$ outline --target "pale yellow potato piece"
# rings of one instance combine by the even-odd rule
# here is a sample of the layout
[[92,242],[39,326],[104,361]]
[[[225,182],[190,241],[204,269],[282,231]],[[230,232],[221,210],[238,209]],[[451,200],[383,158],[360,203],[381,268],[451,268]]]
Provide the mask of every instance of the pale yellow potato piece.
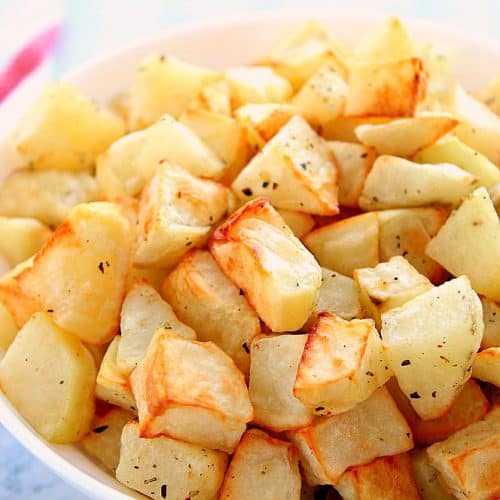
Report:
[[492,201],[496,210],[498,215],[500,216],[500,182],[495,184],[489,189],[489,194]]
[[83,171],[75,172],[68,172],[56,170],[46,170],[34,171],[30,169],[21,169],[13,172],[0,182],[0,213],[5,216],[18,217],[31,217],[39,220],[43,223],[54,226],[60,224],[67,216],[71,208],[79,204],[98,200],[100,198],[99,191],[95,178],[87,172]]
[[500,491],[500,476],[499,472],[500,460],[500,407],[496,406],[488,413],[484,419],[469,426],[459,431],[444,441],[435,444],[427,449],[431,465],[439,471],[443,480],[448,488],[456,498],[466,500],[493,499],[497,497]]
[[150,497],[158,499],[164,498],[179,499],[196,498],[196,500],[214,500],[223,481],[228,460],[228,456],[220,451],[210,450],[188,443],[161,436],[153,439],[145,439],[140,436],[139,425],[135,423],[128,423],[123,430],[121,438],[121,447],[120,460],[116,473],[116,477],[121,483]]
[[228,188],[211,180],[197,178],[184,169],[168,162],[164,162],[157,166],[155,175],[142,194],[139,205],[139,218],[137,242],[134,259],[134,265],[148,267],[170,267],[174,265],[193,247],[204,245],[208,238],[212,225],[218,222],[227,212],[230,197]]
[[205,84],[199,93],[189,105],[187,109],[191,110],[196,109],[205,110],[224,115],[231,116],[231,91],[227,81],[221,77],[218,79]]
[[95,416],[92,422],[91,429],[88,433],[80,442],[84,451],[109,471],[114,474],[118,465],[120,457],[121,441],[121,436],[123,428],[127,423],[134,420],[134,415],[126,410],[119,408],[108,408],[102,413]]
[[45,225],[35,219],[29,218],[12,218],[0,216],[0,253],[5,256],[11,267],[15,266],[33,256],[50,236],[52,232]]
[[150,125],[159,119],[163,114],[168,113],[175,118],[179,117],[189,104],[198,94],[205,85],[217,79],[217,74],[211,70],[190,64],[171,57],[162,55],[147,57],[137,69],[130,93],[130,101],[129,126],[133,131]]
[[172,306],[179,318],[196,331],[199,340],[214,342],[230,356],[238,367],[244,374],[248,374],[250,363],[250,347],[252,340],[260,331],[260,322],[258,316],[245,299],[244,294],[226,277],[208,251],[195,249],[186,255],[165,281],[162,287],[162,293]]
[[479,91],[475,92],[475,97],[479,99],[483,104],[496,114],[499,115],[500,113],[500,75],[496,75],[488,81],[487,85]]
[[293,392],[296,397],[317,415],[335,415],[351,409],[371,396],[375,390],[386,383],[390,375],[383,351],[382,342],[372,320],[364,319],[347,321],[328,312],[321,312],[309,331],[297,372]]
[[[42,306],[36,300],[24,293],[15,278],[19,274],[14,274],[18,266],[0,280],[0,302],[5,309],[4,314],[8,313],[19,330],[26,323],[34,313],[43,310]],[[10,324],[9,316],[7,314],[4,318],[5,325]],[[6,348],[10,341],[7,329],[5,332],[7,343]],[[24,269],[20,269],[19,273],[22,273]]]
[[355,131],[358,126],[365,124],[379,124],[391,122],[391,117],[349,117],[343,116],[325,124],[322,128],[321,134],[326,140],[333,141],[331,140],[355,143],[359,143],[359,139],[356,135]]
[[431,282],[421,274],[402,257],[396,256],[385,262],[379,264],[373,268],[363,268],[354,270],[354,277],[357,287],[362,307],[367,314],[374,319],[377,328],[381,328],[381,314],[404,304],[410,300],[432,288]]
[[159,330],[152,339],[145,356],[132,373],[130,381],[139,411],[140,436],[151,437],[164,435],[214,449],[232,452],[246,429],[246,424],[253,419],[253,412],[244,378],[231,359],[217,346],[211,342],[199,342],[186,339],[176,334],[171,330]]
[[299,455],[306,479],[310,485],[325,484],[337,484],[343,474],[349,467],[369,463],[377,457],[393,455],[406,452],[414,446],[410,429],[391,397],[385,388],[380,388],[371,397],[350,410],[341,414],[317,419],[311,425],[288,434],[299,451]]
[[358,268],[375,266],[379,261],[379,227],[377,213],[368,213],[341,220],[314,230],[303,238],[304,244],[311,251],[322,266],[352,277],[354,270]]
[[376,499],[395,500],[407,499],[412,500],[421,500],[414,478],[409,454],[405,453],[398,455],[378,458],[369,464],[352,467],[342,475],[339,481],[335,486],[336,490],[341,494],[343,500],[372,500]]
[[484,331],[481,346],[483,348],[496,347],[500,347],[500,304],[483,297],[481,299],[483,309]]
[[77,338],[59,328],[46,313],[39,313],[34,315],[18,334],[0,364],[0,385],[5,395],[19,412],[42,437],[53,443],[68,443],[76,441],[86,434],[90,426],[94,411],[94,402],[95,370],[93,358]]
[[121,336],[116,336],[109,345],[103,358],[97,375],[96,384],[96,397],[108,403],[118,406],[135,414],[137,413],[136,401],[132,392],[128,378],[117,366],[117,355]]
[[442,416],[451,406],[460,389],[470,379],[472,363],[480,344],[483,332],[483,323],[481,303],[477,295],[473,290],[467,277],[462,276],[419,295],[402,306],[382,314],[382,337],[389,365],[396,377],[401,388],[420,418],[428,420]]
[[274,438],[259,429],[251,429],[244,434],[233,456],[222,487],[218,497],[222,500],[252,500],[256,499],[263,500],[301,500],[301,478],[299,470],[297,451],[289,442]]
[[482,381],[490,383],[500,388],[500,347],[491,347],[484,350],[477,354],[474,360],[472,370],[472,376]]
[[36,169],[80,170],[92,167],[98,154],[105,150],[110,144],[125,133],[125,127],[120,118],[105,110],[97,107],[95,103],[83,95],[74,87],[67,83],[53,82],[48,85],[20,122],[11,137],[15,149],[25,163]]
[[223,73],[224,78],[228,82],[231,92],[231,102],[233,109],[237,108],[245,104],[252,103],[285,102],[292,96],[292,87],[288,81],[270,68],[261,66],[239,66],[226,69]]
[[445,490],[440,480],[438,471],[431,466],[425,450],[416,450],[410,453],[413,476],[419,492],[423,500],[454,500],[455,497]]
[[310,232],[315,225],[315,221],[313,217],[309,214],[302,212],[287,210],[278,210],[278,212],[284,220],[288,226],[293,232],[296,237],[300,239],[305,235]]
[[296,335],[260,336],[252,341],[249,386],[250,397],[254,410],[254,423],[269,430],[280,432],[285,430],[301,428],[311,423],[313,419],[313,412],[304,405],[294,394],[294,385],[297,371],[307,339],[307,335],[294,334]]
[[452,164],[419,164],[394,156],[384,155],[377,158],[366,179],[359,201],[360,207],[364,210],[372,210],[405,207],[418,207],[432,204],[451,205],[458,205],[460,200],[478,187],[479,182],[476,177]]
[[130,375],[132,371],[143,358],[154,334],[160,328],[174,330],[177,334],[192,340],[196,339],[196,334],[193,329],[178,320],[171,306],[163,300],[157,291],[148,284],[143,282],[134,284],[127,294],[122,307],[120,328],[121,336],[117,352],[116,363],[119,370],[126,375]]
[[51,310],[54,321],[61,327],[88,342],[98,344],[106,343],[117,333],[121,306],[127,283],[128,274],[131,262],[132,234],[130,224],[116,205],[104,202],[79,205],[72,209],[66,221],[57,228],[50,239],[36,256],[32,268],[25,270],[17,279],[24,293],[39,302],[44,310]]
[[481,184],[488,188],[492,187],[496,183],[500,182],[500,169],[485,156],[462,142],[455,136],[449,135],[436,142],[436,143],[420,151],[412,160],[422,163],[431,163],[429,164],[449,163],[454,164],[478,178]]
[[211,253],[224,273],[244,292],[247,300],[267,326],[274,332],[296,331],[302,327],[314,309],[321,283],[321,270],[314,258],[286,225],[281,217],[266,199],[260,198],[248,203],[230,216],[215,232],[209,244]]
[[434,238],[427,245],[426,254],[440,264],[455,276],[466,274],[471,281],[472,285],[476,291],[495,301],[500,301],[500,238],[500,221],[486,189],[481,187],[469,195],[449,218]]
[[326,64],[320,68],[307,80],[291,101],[292,104],[297,106],[302,110],[304,114],[322,125],[343,115],[348,87],[336,68],[330,64]]
[[4,303],[0,302],[0,348],[6,351],[14,339],[19,329],[19,328],[12,314]]
[[[358,126],[354,131],[362,144],[376,148],[378,154],[391,155],[408,158],[413,156],[423,149],[433,144],[440,138],[457,126],[459,121],[450,114],[440,113],[423,113],[415,117],[398,119],[384,124],[367,124]],[[455,163],[450,161],[444,160],[437,163]]]
[[329,141],[329,145],[335,156],[339,176],[338,183],[338,197],[340,205],[354,208],[358,207],[358,201],[362,191],[365,180],[377,156],[375,149],[372,147],[354,143],[338,141]]
[[108,345],[100,345],[85,343],[84,341],[83,345],[89,352],[94,360],[94,365],[95,363],[96,370],[99,370],[103,359],[107,350]]
[[417,58],[410,58],[396,61],[385,61],[373,63],[365,63],[355,64],[350,68],[345,113],[345,117],[414,117],[418,104],[424,99],[426,88],[426,74],[421,60]]
[[159,291],[163,282],[165,278],[168,273],[168,270],[156,268],[144,268],[132,267],[129,278],[129,289],[136,283],[145,282],[149,283],[153,288]]
[[337,190],[337,171],[334,157],[327,144],[308,124],[301,116],[294,116],[266,145],[259,154],[255,156],[241,172],[233,183],[232,188],[240,199],[246,200],[260,196],[266,196],[276,208],[299,211],[319,215],[334,215],[338,213]]

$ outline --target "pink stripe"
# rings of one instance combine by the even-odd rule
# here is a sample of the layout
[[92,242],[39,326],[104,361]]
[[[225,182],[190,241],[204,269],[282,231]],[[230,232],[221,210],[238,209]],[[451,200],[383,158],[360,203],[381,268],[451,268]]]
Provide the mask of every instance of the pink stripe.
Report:
[[14,56],[4,69],[0,71],[0,102],[6,98],[14,89],[19,84],[37,68],[50,53],[58,37],[60,30],[60,25],[55,25],[45,30],[39,34],[27,44],[18,52]]

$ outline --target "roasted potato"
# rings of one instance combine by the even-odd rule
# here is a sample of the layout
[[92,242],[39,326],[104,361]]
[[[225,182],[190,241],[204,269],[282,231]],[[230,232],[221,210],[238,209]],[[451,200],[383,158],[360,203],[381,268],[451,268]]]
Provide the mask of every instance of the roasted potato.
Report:
[[418,490],[423,500],[454,500],[455,497],[445,490],[441,482],[439,472],[431,466],[425,450],[415,450],[410,454],[411,458],[413,475]]
[[314,217],[309,214],[301,212],[296,211],[284,210],[278,210],[278,212],[292,231],[296,237],[300,239],[306,234],[310,232],[315,225]]
[[189,104],[187,109],[191,110],[195,109],[204,110],[228,116],[231,116],[231,91],[228,82],[221,77],[204,85],[200,92]]
[[46,313],[36,313],[25,325],[18,334],[0,363],[0,386],[11,403],[39,434],[52,443],[67,443],[77,441],[86,434],[89,429],[94,411],[95,368],[93,358],[77,338],[58,327]]
[[490,80],[486,86],[479,91],[475,93],[475,97],[479,99],[483,104],[496,114],[499,115],[500,113],[500,76],[496,75]]
[[483,297],[481,300],[483,309],[484,331],[481,346],[483,348],[496,347],[500,347],[500,304]]
[[488,382],[497,386],[500,387],[500,347],[490,347],[492,348],[485,349],[478,354],[474,360],[472,370],[472,375],[476,378],[483,381]]

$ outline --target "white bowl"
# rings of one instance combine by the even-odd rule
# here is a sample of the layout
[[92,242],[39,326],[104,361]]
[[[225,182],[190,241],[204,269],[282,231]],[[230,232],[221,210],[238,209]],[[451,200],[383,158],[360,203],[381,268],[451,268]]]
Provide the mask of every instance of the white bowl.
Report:
[[[351,44],[384,17],[337,13],[332,10],[283,11],[255,14],[248,14],[243,17],[216,22],[172,28],[152,38],[124,49],[89,61],[68,74],[64,78],[98,101],[105,102],[118,90],[127,88],[131,81],[136,66],[143,57],[152,53],[164,53],[176,56],[187,61],[220,69],[227,66],[249,62],[264,54],[274,40],[289,27],[306,19],[314,18],[320,21],[340,39]],[[33,454],[62,478],[92,498],[107,500],[132,498],[131,492],[103,471],[84,455],[77,446],[48,444],[33,431],[12,407],[5,397],[0,394],[0,423]],[[422,41],[439,41],[457,48],[456,77],[469,89],[473,89],[485,83],[497,66],[500,58],[500,43],[477,39],[445,26],[424,20],[404,19],[405,23],[416,39]],[[0,144],[9,130],[34,98],[24,86],[13,93],[0,109]],[[0,154],[0,164],[4,170],[9,167],[8,160]]]

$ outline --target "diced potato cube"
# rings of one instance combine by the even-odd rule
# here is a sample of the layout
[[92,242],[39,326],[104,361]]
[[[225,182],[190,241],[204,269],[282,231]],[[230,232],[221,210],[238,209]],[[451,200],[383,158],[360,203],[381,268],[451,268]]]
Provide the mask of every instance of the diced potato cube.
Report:
[[410,454],[412,463],[413,476],[420,494],[423,500],[454,500],[455,497],[445,490],[440,480],[438,471],[431,466],[425,450],[416,450]]
[[161,298],[157,291],[145,282],[133,284],[124,301],[121,312],[121,336],[117,352],[116,363],[119,370],[128,376],[143,358],[154,334],[159,328],[171,329],[181,336],[193,340],[197,338],[194,330],[178,320],[171,306]]
[[309,331],[297,372],[293,391],[295,396],[318,415],[322,416],[342,413],[352,408],[369,397],[376,389],[385,384],[390,376],[380,337],[371,320],[355,320],[347,321],[328,312],[321,312],[315,323]]
[[377,213],[368,213],[341,220],[314,230],[304,237],[303,241],[307,248],[311,251],[322,266],[352,277],[354,269],[375,266],[379,261],[379,227]]
[[67,216],[71,208],[79,204],[98,200],[100,196],[98,187],[95,178],[87,172],[68,172],[53,170],[32,171],[31,169],[21,169],[13,172],[0,182],[0,213],[5,216],[20,217],[31,217],[37,219],[46,224],[53,226],[60,224]]
[[159,330],[152,339],[145,357],[131,374],[130,381],[139,412],[140,435],[144,437],[167,436],[215,449],[232,452],[246,428],[246,423],[253,419],[253,412],[244,378],[231,359],[221,349],[211,342],[198,342],[186,339],[169,330]]
[[101,414],[97,414],[92,422],[91,431],[81,440],[81,444],[85,452],[100,463],[109,471],[114,474],[118,466],[120,455],[122,430],[126,424],[134,419],[134,415],[127,411],[120,408],[108,408]]
[[389,364],[396,377],[401,388],[420,417],[425,420],[433,419],[441,416],[449,409],[460,390],[470,377],[472,363],[481,341],[483,330],[482,310],[480,300],[473,290],[467,277],[462,276],[421,294],[400,307],[382,314],[382,336]]
[[373,268],[363,268],[354,270],[354,277],[359,293],[361,304],[365,312],[376,321],[377,328],[381,328],[381,314],[404,304],[410,300],[432,288],[432,284],[402,257],[397,256],[392,258],[387,262],[381,263]]
[[500,388],[500,347],[492,347],[487,349],[486,349],[477,354],[473,364],[472,375],[480,380],[493,384]]
[[231,116],[231,91],[227,81],[220,77],[219,79],[210,82],[203,86],[197,97],[190,103],[187,109],[198,109],[205,110],[224,115]]
[[451,406],[443,416],[430,420],[424,420],[419,417],[413,408],[410,402],[399,387],[395,378],[392,378],[386,386],[411,428],[417,445],[426,446],[438,441],[442,441],[457,431],[483,418],[489,409],[489,404],[487,399],[477,383],[471,379],[466,383],[453,401]]
[[414,117],[418,104],[424,99],[426,88],[426,74],[421,60],[417,58],[411,58],[397,61],[387,61],[359,64],[352,66],[349,73],[349,82],[345,111],[345,117]]
[[405,452],[413,447],[413,441],[410,429],[394,402],[385,388],[380,388],[370,398],[348,411],[337,415],[317,419],[309,426],[289,433],[292,442],[297,446],[307,482],[311,485],[322,484],[337,484],[343,473],[350,467],[368,463],[380,456],[394,455]]
[[225,479],[219,495],[220,500],[252,500],[256,499],[263,500],[300,500],[301,480],[298,463],[297,451],[290,443],[272,437],[258,429],[251,429],[244,434],[232,458],[231,463],[226,473]]
[[318,136],[302,117],[294,116],[266,145],[260,153],[256,155],[240,173],[231,186],[240,199],[246,200],[260,196],[266,196],[276,208],[298,211],[320,215],[334,215],[338,213],[337,192],[337,173],[334,155],[324,140]]
[[352,467],[342,475],[335,487],[344,500],[372,500],[376,499],[395,500],[407,499],[412,500],[421,500],[414,480],[410,458],[408,453],[378,458],[369,464]]
[[364,210],[370,210],[405,207],[416,207],[433,204],[456,205],[478,186],[478,179],[467,172],[451,164],[417,164],[404,159],[393,156],[384,155],[377,158],[366,179],[359,201],[360,207]]
[[301,212],[288,210],[278,210],[278,212],[292,231],[297,238],[302,238],[303,236],[311,231],[315,224],[314,218],[309,214]]
[[252,340],[260,331],[260,322],[258,316],[250,306],[241,292],[224,274],[218,266],[208,251],[195,249],[187,254],[165,281],[162,287],[162,293],[172,306],[179,318],[195,330],[199,340],[214,342],[230,356],[238,367],[244,374],[248,374],[250,363],[250,347]]
[[74,87],[66,83],[55,82],[49,84],[21,121],[12,136],[13,145],[24,161],[36,169],[80,170],[92,167],[97,155],[103,151],[114,141],[126,132],[121,119],[107,111],[97,107],[95,103],[83,95]]
[[500,347],[500,304],[483,297],[481,299],[483,309],[484,331],[481,346],[483,348],[496,347]]
[[181,167],[163,161],[157,168],[155,175],[142,194],[139,206],[139,226],[135,257],[135,264],[139,266],[169,267],[175,265],[192,246],[200,246],[206,243],[212,225],[219,221],[227,212],[229,200],[229,190],[221,184],[209,180],[196,178]]
[[121,439],[121,447],[120,460],[116,473],[116,477],[121,483],[150,497],[158,499],[163,498],[181,499],[196,498],[196,500],[212,500],[217,497],[217,493],[223,481],[228,459],[227,455],[219,451],[205,449],[195,445],[165,437],[159,437],[152,439],[146,439],[140,436],[138,423],[129,423],[124,427]]
[[250,398],[254,409],[254,422],[258,425],[274,431],[280,432],[284,430],[300,428],[311,423],[314,414],[294,395],[294,385],[297,371],[308,335],[290,335],[268,336],[262,335],[253,340],[251,347],[251,359],[249,383]]
[[371,147],[349,142],[336,141],[332,141],[328,143],[333,152],[335,157],[339,175],[338,185],[339,185],[338,197],[340,205],[350,207],[357,208],[359,200],[365,180],[377,156],[375,149]]
[[149,57],[143,61],[137,70],[130,93],[130,107],[129,126],[134,130],[140,129],[150,125],[159,119],[163,114],[168,113],[175,118],[179,117],[189,104],[198,94],[205,85],[217,79],[217,74],[213,71],[184,62],[171,57],[162,55]]
[[77,338],[59,328],[46,313],[36,313],[18,334],[0,364],[0,386],[7,397],[17,410],[33,427],[44,438],[53,443],[67,443],[77,441],[88,431],[94,412],[94,402],[95,370],[93,358]]
[[426,253],[455,276],[466,274],[469,278],[475,290],[480,293],[495,301],[500,301],[500,248],[500,225],[499,218],[485,188],[479,188],[469,195],[455,212],[451,215],[435,237],[427,244]]
[[0,348],[6,351],[14,339],[19,329],[15,320],[13,316],[7,307],[4,303],[0,302]]
[[165,278],[169,271],[165,269],[153,268],[144,268],[132,267],[129,278],[129,289],[136,283],[146,282],[152,286],[155,290],[159,291],[163,282]]
[[446,440],[435,444],[427,449],[431,465],[439,471],[447,487],[456,498],[467,500],[492,499],[497,497],[500,491],[500,477],[498,473],[500,452],[500,407],[497,406],[489,412],[483,420],[472,424],[454,434]]
[[121,306],[126,287],[131,260],[132,240],[132,231],[128,221],[117,206],[110,203],[101,202],[80,205],[72,209],[66,221],[57,228],[49,240],[35,257],[32,268],[25,270],[17,279],[24,293],[33,298],[42,305],[43,310],[51,310],[54,320],[58,325],[80,337],[84,341],[97,344],[106,343],[117,333]]
[[103,401],[120,407],[126,410],[137,413],[136,401],[132,392],[128,378],[117,366],[117,355],[121,338],[120,336],[116,336],[109,345],[102,361],[97,375],[96,384],[96,396]]
[[296,237],[266,199],[259,198],[245,205],[227,219],[215,232],[210,242],[210,251],[225,274],[243,291],[250,304],[265,323],[273,332],[294,331],[302,327],[313,310],[321,283],[321,269],[313,257]]

